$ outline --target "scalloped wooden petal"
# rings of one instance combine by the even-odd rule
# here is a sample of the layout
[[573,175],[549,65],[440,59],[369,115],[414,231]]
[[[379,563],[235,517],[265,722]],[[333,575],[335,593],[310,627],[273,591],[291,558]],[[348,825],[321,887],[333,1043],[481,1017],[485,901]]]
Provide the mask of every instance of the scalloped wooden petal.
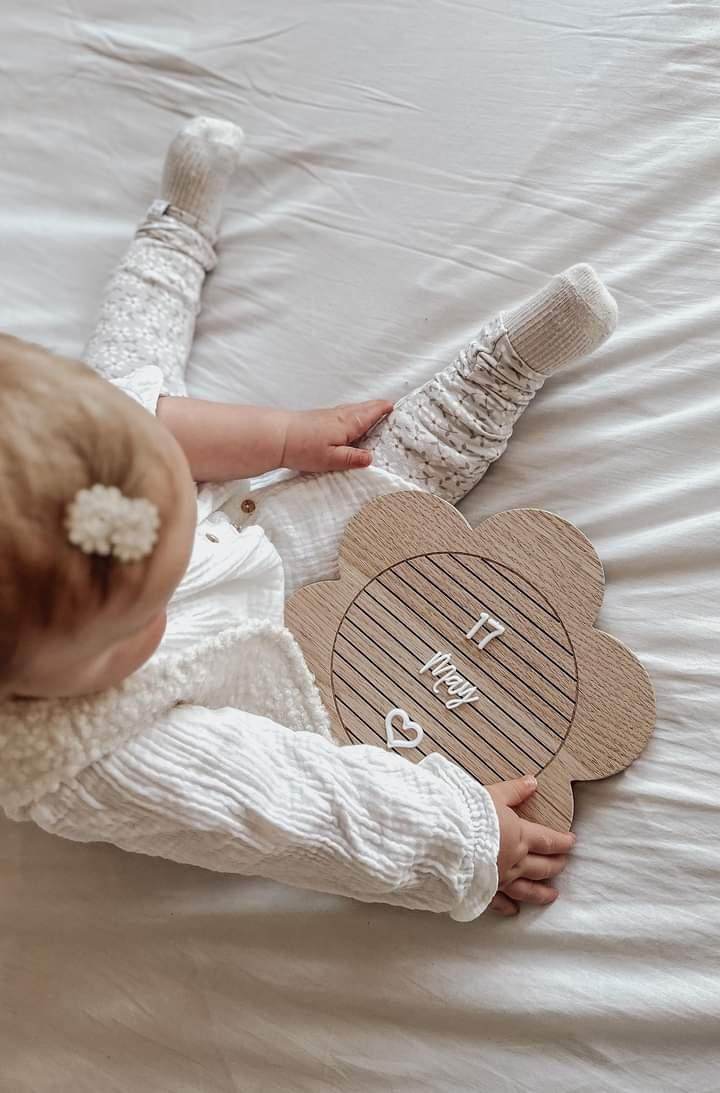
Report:
[[[484,784],[533,772],[540,788],[523,810],[525,816],[561,829],[570,827],[573,813],[572,781],[605,777],[626,767],[645,746],[655,721],[653,690],[643,667],[623,645],[592,626],[602,601],[603,571],[593,547],[575,526],[543,510],[515,510],[495,515],[473,530],[453,507],[426,494],[413,491],[389,495],[369,503],[349,524],[340,552],[340,580],[309,585],[289,600],[285,616],[314,674],[338,735],[346,741],[386,747],[385,717],[392,708],[401,708],[425,730],[421,742],[401,753],[415,763],[434,751],[444,753]],[[467,683],[472,700],[448,709],[454,698],[443,676],[421,668],[436,654],[448,656],[443,666]],[[484,612],[506,628],[481,650],[477,642],[489,633],[490,622],[471,639],[467,633]]]

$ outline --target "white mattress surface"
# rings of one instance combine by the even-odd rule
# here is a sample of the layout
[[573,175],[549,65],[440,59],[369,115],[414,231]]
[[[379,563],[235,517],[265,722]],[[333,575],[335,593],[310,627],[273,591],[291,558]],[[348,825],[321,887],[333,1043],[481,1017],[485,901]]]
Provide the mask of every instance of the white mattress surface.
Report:
[[203,396],[303,406],[406,391],[443,363],[483,320],[576,260],[590,260],[609,283],[621,308],[620,330],[603,351],[549,383],[524,418],[506,455],[463,506],[470,521],[515,505],[548,508],[573,521],[592,539],[606,567],[608,587],[600,624],[636,650],[657,686],[658,725],[647,752],[625,775],[577,791],[577,850],[554,908],[507,922],[488,917],[470,925],[322,896],[52,839],[28,825],[0,824],[0,1092],[15,1093],[532,1093],[716,1093],[720,1086],[720,761],[718,674],[719,439],[720,19],[713,3],[609,0],[263,0],[72,1],[4,0],[0,82],[0,327],[65,352],[80,352],[105,280],[154,190],[165,145],[182,118],[214,112],[239,120],[247,131],[246,167],[231,197],[219,267],[209,283],[193,358],[192,385]]

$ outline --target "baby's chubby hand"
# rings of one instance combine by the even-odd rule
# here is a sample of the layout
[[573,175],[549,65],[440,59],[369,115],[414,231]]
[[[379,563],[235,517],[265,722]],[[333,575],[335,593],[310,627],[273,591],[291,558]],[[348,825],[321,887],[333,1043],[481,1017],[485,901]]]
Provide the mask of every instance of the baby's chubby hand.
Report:
[[333,408],[286,413],[285,436],[281,465],[290,469],[309,472],[338,471],[367,467],[372,461],[371,452],[352,446],[381,419],[391,412],[393,404],[384,400],[372,400],[360,403],[339,405]]
[[537,782],[532,776],[499,783],[486,787],[492,798],[498,817],[500,832],[500,847],[498,857],[499,889],[491,904],[492,909],[509,916],[518,913],[517,902],[527,902],[542,905],[552,903],[557,897],[557,892],[547,881],[562,872],[567,860],[565,855],[574,847],[575,838],[573,834],[559,831],[522,819],[515,810],[536,791]]

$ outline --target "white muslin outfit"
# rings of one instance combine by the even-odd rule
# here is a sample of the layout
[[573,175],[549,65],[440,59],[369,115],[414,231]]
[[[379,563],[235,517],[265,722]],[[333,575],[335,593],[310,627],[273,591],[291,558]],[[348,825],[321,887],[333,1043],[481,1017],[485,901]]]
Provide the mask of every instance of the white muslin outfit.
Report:
[[[283,624],[284,597],[298,585],[336,575],[337,546],[348,519],[370,498],[398,489],[429,488],[454,501],[471,488],[505,447],[513,424],[544,379],[515,355],[501,320],[492,322],[452,365],[403,402],[371,436],[376,465],[366,470],[333,475],[299,476],[257,489],[247,482],[200,488],[194,552],[189,569],[169,607],[167,634],[151,660],[116,689],[80,699],[7,701],[0,706],[0,803],[12,819],[31,819],[48,831],[79,841],[107,841],[123,848],[221,871],[255,875],[364,900],[448,913],[457,920],[472,920],[485,909],[497,889],[498,822],[489,794],[459,766],[436,754],[417,764],[373,746],[338,746],[331,738],[327,715],[295,641]],[[87,362],[154,413],[160,394],[181,394],[203,279],[216,259],[209,240],[155,203],[110,285],[87,354]]]

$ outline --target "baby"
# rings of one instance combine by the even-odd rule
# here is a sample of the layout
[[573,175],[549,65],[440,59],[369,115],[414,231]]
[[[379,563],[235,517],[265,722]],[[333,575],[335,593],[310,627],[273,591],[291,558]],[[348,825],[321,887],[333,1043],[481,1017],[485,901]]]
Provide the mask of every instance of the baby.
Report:
[[[336,745],[313,681],[283,620],[284,598],[301,584],[337,576],[337,548],[346,524],[367,500],[395,490],[426,489],[455,504],[474,486],[505,448],[514,423],[551,372],[597,348],[615,327],[615,303],[589,266],[574,266],[529,300],[487,323],[452,365],[394,406],[382,400],[301,413],[200,401],[186,397],[184,377],[204,276],[211,269],[225,192],[237,165],[242,132],[229,122],[197,117],[181,130],[169,149],[160,191],[109,287],[82,365],[7,336],[0,337],[0,391],[4,417],[0,458],[0,801],[7,815],[72,839],[109,841],[123,848],[218,870],[258,875],[361,899],[449,913],[457,920],[472,920],[489,905],[509,915],[521,901],[548,904],[574,837],[522,820],[515,810],[535,789],[532,777],[484,788],[444,756],[431,755],[417,765],[377,747]],[[301,472],[266,486],[246,481],[276,467]]]

